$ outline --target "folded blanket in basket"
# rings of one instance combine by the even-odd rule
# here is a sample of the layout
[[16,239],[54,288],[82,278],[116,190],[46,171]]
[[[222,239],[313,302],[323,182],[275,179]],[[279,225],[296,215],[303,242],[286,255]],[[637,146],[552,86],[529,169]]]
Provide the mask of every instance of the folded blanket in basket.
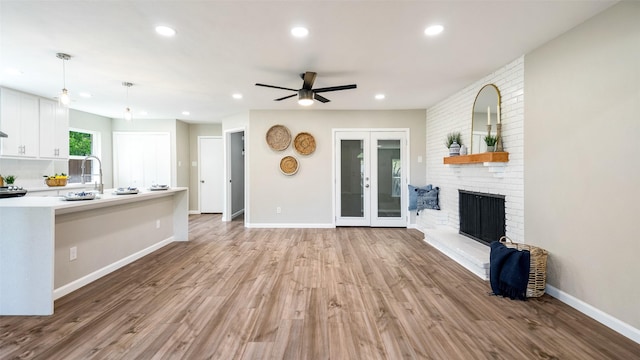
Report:
[[530,268],[530,252],[526,250],[520,251],[514,248],[510,248],[499,242],[500,241],[491,242],[490,263],[490,281],[492,290],[495,295],[500,295],[514,299],[525,300]]

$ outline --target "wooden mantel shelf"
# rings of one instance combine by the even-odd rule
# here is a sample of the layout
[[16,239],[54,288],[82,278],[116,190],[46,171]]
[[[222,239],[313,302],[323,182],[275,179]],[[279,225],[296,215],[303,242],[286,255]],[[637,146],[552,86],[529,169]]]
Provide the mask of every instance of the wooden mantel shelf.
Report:
[[508,152],[484,152],[486,153],[473,154],[469,155],[455,156],[443,157],[443,164],[471,164],[475,163],[496,162],[508,162],[509,154]]

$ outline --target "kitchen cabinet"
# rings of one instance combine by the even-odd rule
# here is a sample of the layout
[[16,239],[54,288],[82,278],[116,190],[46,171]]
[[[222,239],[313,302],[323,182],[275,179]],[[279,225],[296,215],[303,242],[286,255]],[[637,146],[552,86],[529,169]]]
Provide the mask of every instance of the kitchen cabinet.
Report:
[[69,126],[68,109],[58,105],[58,102],[46,99],[40,99],[39,117],[40,141],[39,152],[40,158],[59,159],[68,159],[69,155]]
[[38,97],[15,91],[4,88],[0,90],[0,130],[9,135],[1,141],[0,155],[7,157],[36,158],[39,154],[39,101]]

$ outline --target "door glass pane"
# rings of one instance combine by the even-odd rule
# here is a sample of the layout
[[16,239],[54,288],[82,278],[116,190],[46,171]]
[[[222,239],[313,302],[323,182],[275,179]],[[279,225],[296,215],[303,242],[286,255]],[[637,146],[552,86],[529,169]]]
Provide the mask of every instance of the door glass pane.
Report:
[[364,198],[363,179],[364,173],[363,144],[363,140],[341,140],[341,202],[341,217],[364,217]]
[[377,209],[378,207],[378,217],[401,217],[401,185],[402,187],[401,175],[400,140],[378,140],[377,145],[377,154],[378,162],[377,166],[378,200]]

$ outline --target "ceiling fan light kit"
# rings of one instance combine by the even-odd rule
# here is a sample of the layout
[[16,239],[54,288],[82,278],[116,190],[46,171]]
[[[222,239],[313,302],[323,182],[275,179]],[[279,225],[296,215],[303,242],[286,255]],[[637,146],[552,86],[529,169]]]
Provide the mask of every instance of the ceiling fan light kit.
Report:
[[301,89],[295,89],[277,86],[258,83],[254,84],[258,86],[293,91],[297,93],[279,98],[273,100],[275,101],[279,101],[294,97],[294,96],[298,95],[298,103],[303,106],[308,106],[312,104],[314,100],[324,103],[330,102],[330,100],[317,93],[353,89],[357,88],[357,84],[343,85],[313,89],[313,86],[317,73],[308,71],[299,75],[303,80],[303,85]]
[[298,104],[304,106],[309,106],[313,104],[313,93],[311,90],[301,89],[298,93],[299,97]]

